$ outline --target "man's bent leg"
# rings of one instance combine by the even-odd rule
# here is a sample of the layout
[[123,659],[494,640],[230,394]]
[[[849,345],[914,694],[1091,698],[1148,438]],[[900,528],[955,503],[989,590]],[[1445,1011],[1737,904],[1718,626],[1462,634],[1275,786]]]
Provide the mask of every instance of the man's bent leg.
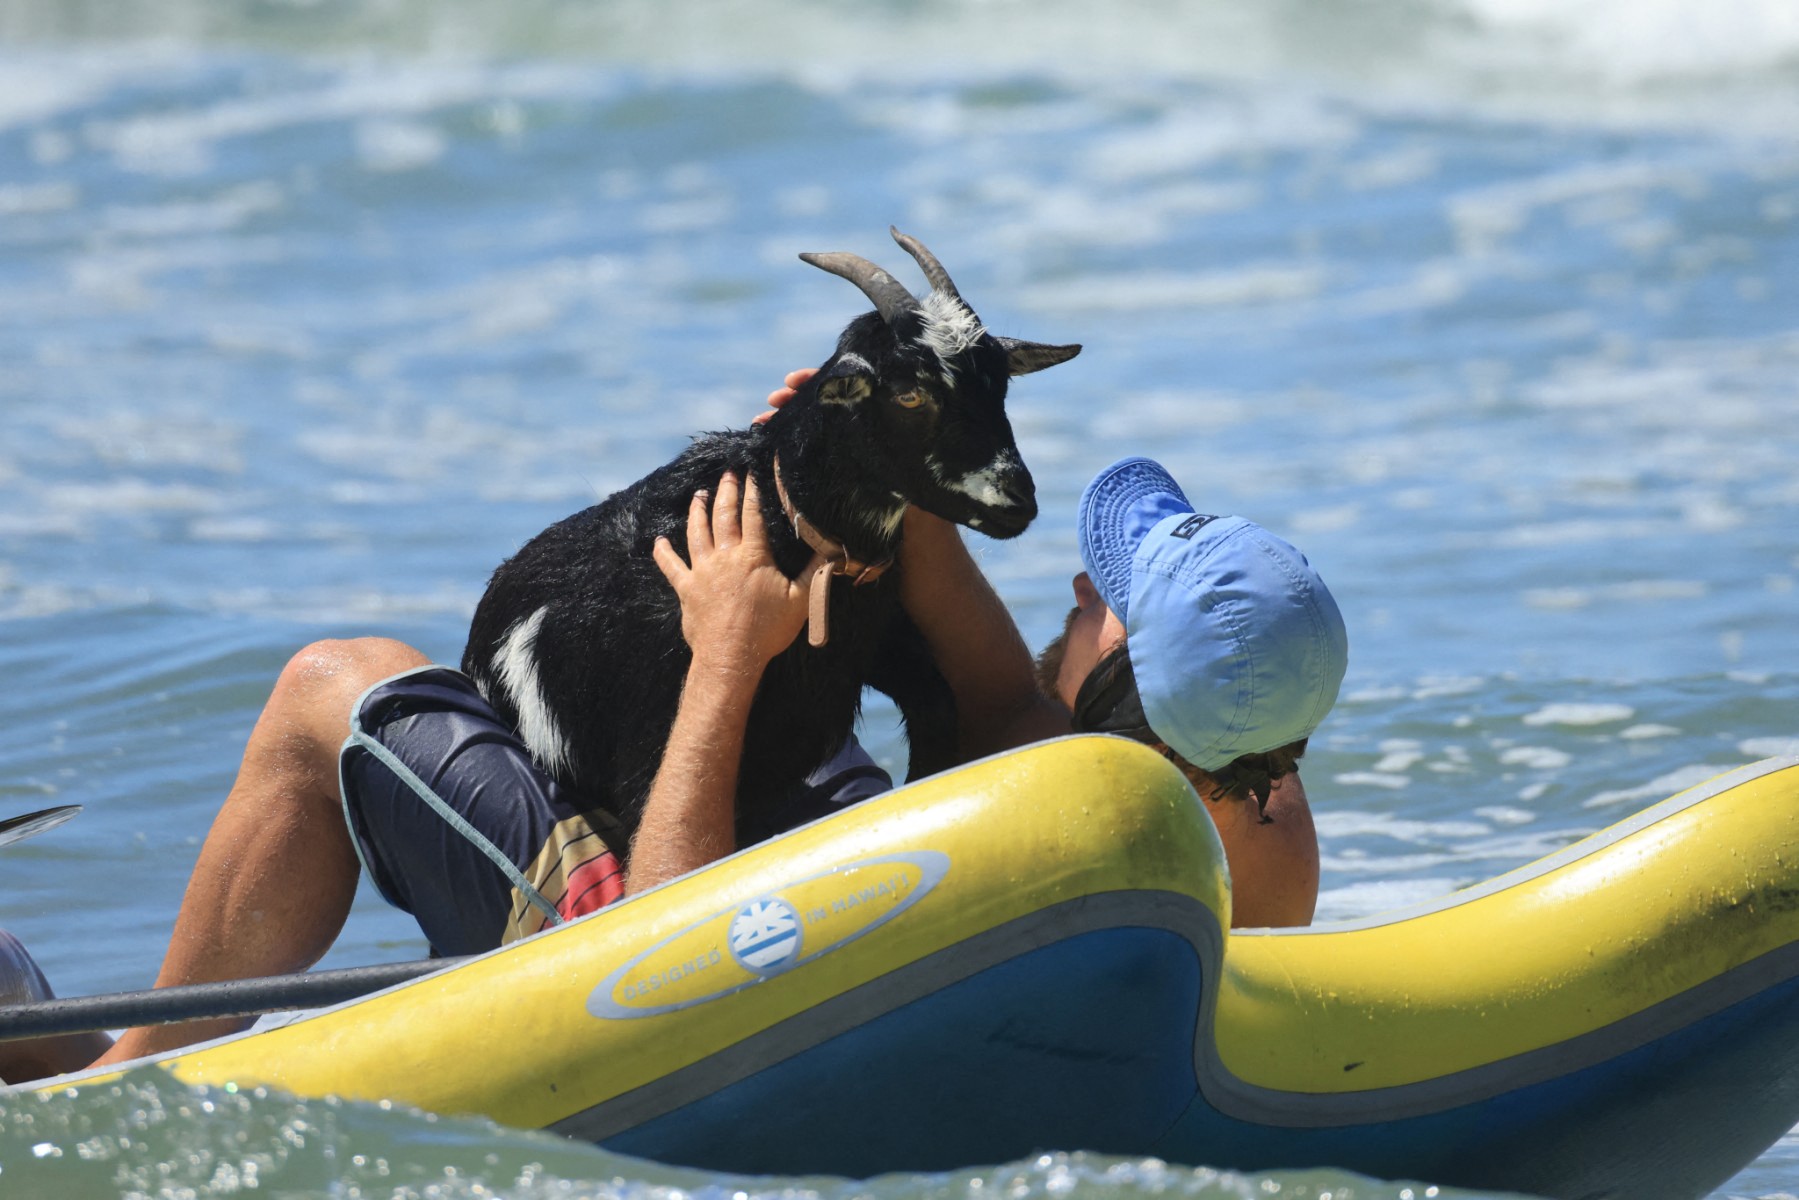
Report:
[[[324,955],[342,929],[355,893],[360,868],[343,819],[337,774],[338,752],[348,731],[350,714],[363,690],[395,673],[428,664],[429,660],[411,647],[384,638],[315,642],[287,664],[248,741],[240,772],[207,837],[191,877],[156,985],[163,987],[304,971]],[[234,1033],[251,1023],[245,1017],[129,1029],[97,1063],[119,1062]]]

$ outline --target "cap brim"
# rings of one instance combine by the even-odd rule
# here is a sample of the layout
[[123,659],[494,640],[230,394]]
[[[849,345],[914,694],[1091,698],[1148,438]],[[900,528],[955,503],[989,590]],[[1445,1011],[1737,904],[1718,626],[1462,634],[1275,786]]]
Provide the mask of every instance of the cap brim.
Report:
[[1089,575],[1108,607],[1122,620],[1127,619],[1134,555],[1142,540],[1167,516],[1193,511],[1191,505],[1169,473],[1155,461],[1142,457],[1131,457],[1112,464],[1091,481],[1080,498],[1077,517],[1080,555]]

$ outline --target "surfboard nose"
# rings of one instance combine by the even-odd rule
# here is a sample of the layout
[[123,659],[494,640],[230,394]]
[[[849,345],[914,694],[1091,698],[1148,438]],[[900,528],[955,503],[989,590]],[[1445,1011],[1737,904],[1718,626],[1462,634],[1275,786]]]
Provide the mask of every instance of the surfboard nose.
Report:
[[0,820],[0,846],[10,845],[57,827],[81,812],[82,805],[65,805]]
[[0,928],[0,1004],[13,1004],[39,1001],[51,998],[51,990],[42,971],[22,942],[8,931]]

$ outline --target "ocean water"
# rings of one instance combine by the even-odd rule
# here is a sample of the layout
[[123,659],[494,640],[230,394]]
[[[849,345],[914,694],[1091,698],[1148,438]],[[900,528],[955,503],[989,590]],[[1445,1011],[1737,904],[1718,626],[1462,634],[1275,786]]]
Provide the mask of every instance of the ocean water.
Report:
[[[899,268],[889,222],[926,240],[996,332],[1087,346],[1079,360],[1017,383],[1009,409],[1046,514],[1023,538],[976,549],[1034,646],[1057,630],[1077,565],[1070,514],[1090,474],[1129,452],[1162,458],[1202,508],[1247,514],[1302,546],[1332,585],[1352,632],[1350,677],[1305,766],[1325,853],[1321,920],[1357,917],[1451,891],[1533,860],[1713,773],[1799,745],[1799,15],[1781,0],[1381,0],[1367,5],[900,0],[869,4],[400,0],[4,0],[0,24],[0,815],[78,802],[78,821],[3,853],[0,923],[25,939],[63,995],[147,986],[199,845],[275,672],[312,638],[385,632],[453,662],[488,571],[537,530],[665,461],[696,431],[745,423],[787,368],[821,362],[860,297],[794,255],[848,249]],[[179,1088],[150,1076],[71,1097],[0,1102],[0,1196],[808,1198],[1429,1197],[1430,1181],[1382,1182],[1331,1171],[1244,1176],[1046,1147],[1043,1157],[928,1178],[746,1180],[674,1170],[491,1125],[384,1108]],[[419,956],[417,931],[366,893],[327,966]],[[1799,1140],[1788,1136],[1723,1189],[1733,1197],[1799,1194]],[[891,715],[870,705],[867,740],[889,762],[900,756]]]

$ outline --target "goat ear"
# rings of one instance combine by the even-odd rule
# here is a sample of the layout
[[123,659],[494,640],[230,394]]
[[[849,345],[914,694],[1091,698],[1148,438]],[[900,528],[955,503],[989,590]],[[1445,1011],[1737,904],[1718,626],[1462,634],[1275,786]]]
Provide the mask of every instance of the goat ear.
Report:
[[868,377],[859,375],[837,377],[826,381],[821,387],[819,392],[820,398],[824,403],[852,405],[866,399],[873,391]]
[[996,337],[996,341],[1006,353],[1010,375],[1015,376],[1032,373],[1059,364],[1075,357],[1083,347],[1078,344],[1057,346],[1031,342],[1005,337]]
[[846,353],[841,355],[823,371],[820,382],[819,396],[824,403],[855,404],[872,394],[872,365],[858,355]]

